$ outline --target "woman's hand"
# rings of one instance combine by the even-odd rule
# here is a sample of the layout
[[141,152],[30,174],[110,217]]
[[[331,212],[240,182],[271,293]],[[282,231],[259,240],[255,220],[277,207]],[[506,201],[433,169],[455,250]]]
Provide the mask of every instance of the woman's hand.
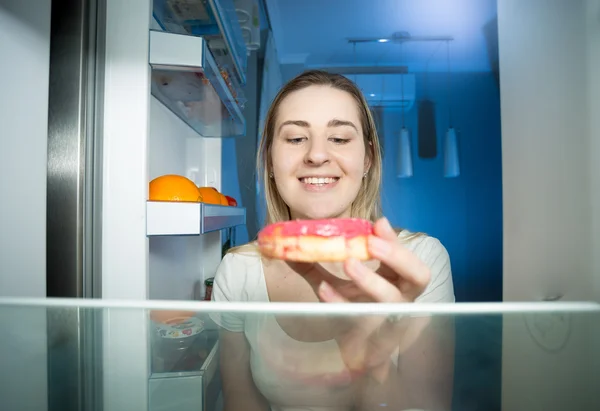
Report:
[[[420,259],[402,245],[397,234],[390,225],[386,218],[376,221],[374,228],[374,236],[369,237],[368,244],[370,254],[382,263],[378,269],[372,270],[357,260],[349,260],[344,265],[345,272],[353,282],[335,287],[324,281],[319,285],[319,297],[326,302],[340,303],[358,301],[368,301],[386,303],[414,302],[418,296],[422,294],[430,280],[430,270]],[[339,341],[340,348],[349,368],[369,368],[375,378],[381,381],[387,378],[390,357],[396,351],[402,351],[411,346],[428,324],[428,317],[408,317],[399,319],[380,316],[370,316],[366,318],[361,316],[352,330]]]
[[428,267],[410,251],[401,244],[397,234],[384,217],[374,223],[374,235],[369,237],[368,242],[369,253],[382,264],[376,271],[370,270],[367,266],[356,260],[349,260],[345,262],[344,269],[349,278],[353,280],[354,287],[342,287],[335,289],[323,281],[319,289],[319,295],[325,302],[349,302],[357,299],[391,303],[412,302],[424,291],[430,280],[430,272]]

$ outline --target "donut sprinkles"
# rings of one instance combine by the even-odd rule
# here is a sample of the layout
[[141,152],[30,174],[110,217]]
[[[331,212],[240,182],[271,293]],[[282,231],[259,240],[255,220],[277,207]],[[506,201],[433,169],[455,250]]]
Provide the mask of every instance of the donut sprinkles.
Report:
[[275,223],[267,226],[258,233],[258,247],[262,255],[268,258],[300,262],[340,262],[352,258],[363,261],[370,259],[367,244],[368,237],[373,234],[373,225],[369,220],[352,218],[344,219],[296,220]]

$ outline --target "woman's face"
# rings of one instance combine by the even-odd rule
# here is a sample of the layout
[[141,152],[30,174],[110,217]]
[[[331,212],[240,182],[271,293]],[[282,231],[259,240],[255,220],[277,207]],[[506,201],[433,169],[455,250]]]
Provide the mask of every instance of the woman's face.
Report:
[[274,177],[277,189],[283,199],[290,209],[292,219],[346,218],[350,216],[351,206],[357,196],[365,173],[369,167],[357,105],[352,96],[346,92],[327,86],[310,86],[289,94],[281,103],[278,110],[271,153]]

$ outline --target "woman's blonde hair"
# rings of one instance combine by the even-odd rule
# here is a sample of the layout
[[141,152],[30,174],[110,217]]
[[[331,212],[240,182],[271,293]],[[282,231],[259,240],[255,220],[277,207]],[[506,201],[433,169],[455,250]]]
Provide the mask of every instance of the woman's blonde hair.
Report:
[[[349,79],[342,75],[319,70],[309,70],[298,75],[283,86],[279,91],[272,102],[266,116],[264,127],[257,155],[257,173],[264,189],[266,205],[265,225],[290,220],[290,210],[278,192],[274,179],[269,176],[272,169],[271,151],[275,134],[278,110],[283,100],[293,92],[312,86],[326,86],[346,92],[354,99],[358,110],[364,141],[366,155],[370,166],[367,175],[363,180],[357,196],[351,207],[351,216],[375,221],[382,216],[380,193],[380,189],[382,181],[382,150],[375,123],[367,102],[359,88]],[[229,249],[230,252],[245,246]]]

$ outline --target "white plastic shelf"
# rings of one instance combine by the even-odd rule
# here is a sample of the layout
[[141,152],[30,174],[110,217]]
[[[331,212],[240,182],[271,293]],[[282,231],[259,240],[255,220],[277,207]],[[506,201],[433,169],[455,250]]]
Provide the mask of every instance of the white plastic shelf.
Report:
[[150,30],[150,44],[149,63],[152,69],[151,76],[151,94],[203,137],[240,137],[246,135],[246,122],[242,112],[242,106],[246,100],[242,89],[228,77],[223,69],[219,68],[210,51],[205,38]]
[[202,203],[182,202],[171,202],[147,201],[147,236],[166,236],[199,235],[223,229],[246,224],[246,209],[242,207],[236,207],[215,205]]

